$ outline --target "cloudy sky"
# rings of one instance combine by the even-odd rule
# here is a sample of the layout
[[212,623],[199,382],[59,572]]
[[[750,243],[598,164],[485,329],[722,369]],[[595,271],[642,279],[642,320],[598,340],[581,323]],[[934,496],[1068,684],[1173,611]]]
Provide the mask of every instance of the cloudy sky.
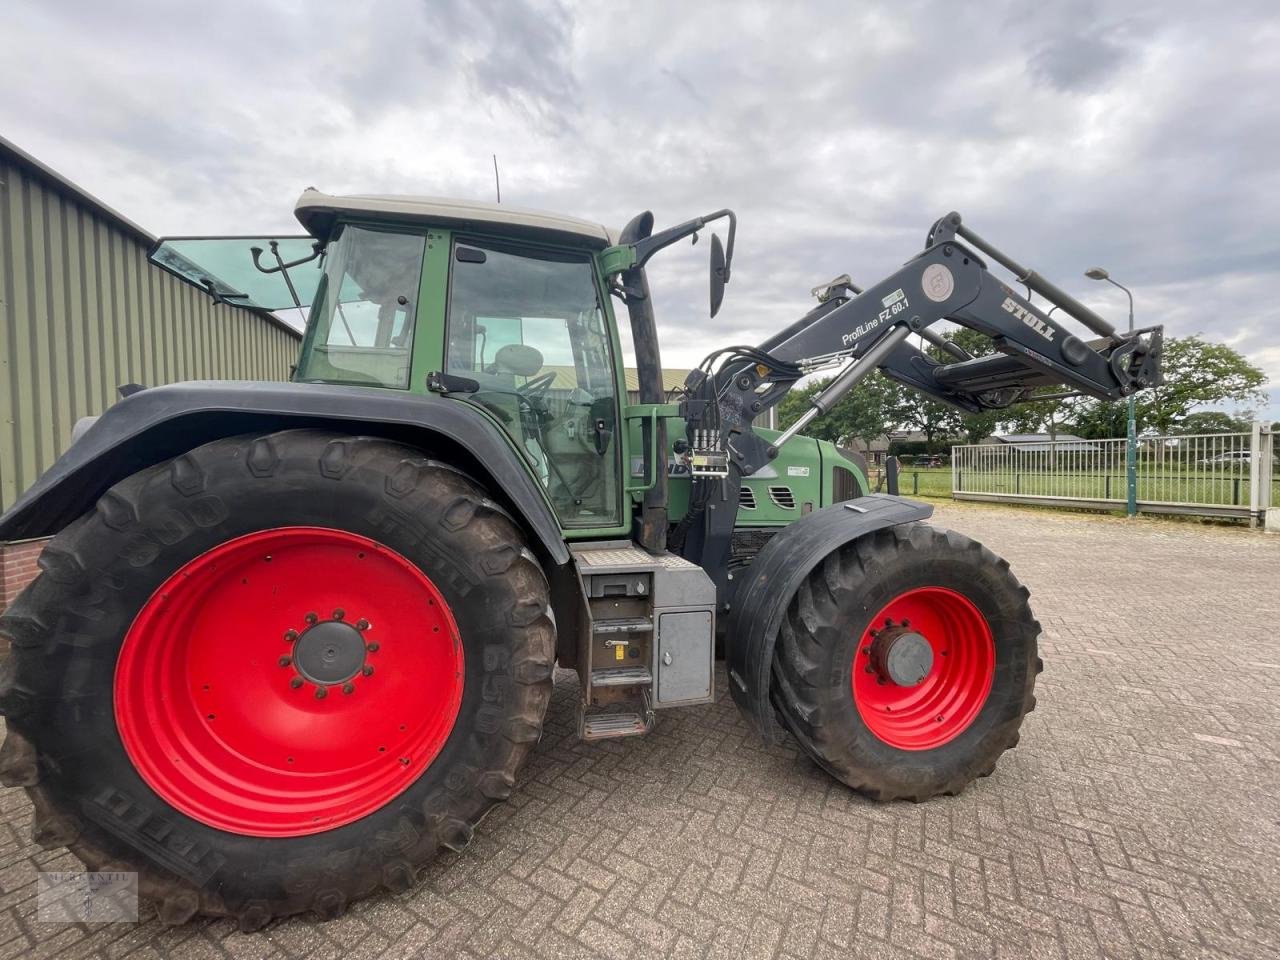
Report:
[[385,0],[381,2],[35,2],[8,0],[0,43],[0,132],[156,234],[290,230],[293,200],[309,184],[329,192],[415,193],[493,199],[491,153],[500,157],[504,201],[620,224],[640,209],[653,209],[661,225],[728,205],[741,217],[733,282],[719,318],[705,319],[705,246],[668,251],[651,271],[668,365],[690,365],[717,344],[758,341],[808,308],[808,288],[843,272],[873,283],[920,249],[928,224],[953,208],[981,233],[1123,325],[1124,294],[1080,275],[1098,263],[1135,291],[1139,325],[1161,322],[1174,334],[1200,332],[1235,346],[1268,370],[1272,415],[1280,413],[1280,56],[1280,9],[1274,2],[1044,3],[871,2],[819,4],[596,4],[471,0]]

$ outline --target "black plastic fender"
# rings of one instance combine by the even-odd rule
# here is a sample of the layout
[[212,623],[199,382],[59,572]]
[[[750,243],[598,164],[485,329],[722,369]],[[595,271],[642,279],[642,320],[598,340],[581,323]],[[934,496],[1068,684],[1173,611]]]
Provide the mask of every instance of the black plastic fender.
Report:
[[838,547],[876,530],[931,517],[932,506],[892,496],[876,494],[823,508],[801,518],[772,537],[735,584],[727,636],[727,662],[730,692],[739,709],[767,742],[778,742],[781,733],[769,698],[774,647],[781,620],[794,593],[817,563]]
[[131,474],[219,438],[260,430],[265,432],[300,427],[322,427],[397,440],[442,458],[452,453],[512,512],[514,519],[532,533],[544,559],[559,567],[570,558],[557,518],[527,466],[496,425],[473,406],[456,399],[375,388],[321,384],[242,381],[193,381],[146,389],[134,393],[107,409],[0,519],[0,541],[51,536],[89,510],[109,487]]

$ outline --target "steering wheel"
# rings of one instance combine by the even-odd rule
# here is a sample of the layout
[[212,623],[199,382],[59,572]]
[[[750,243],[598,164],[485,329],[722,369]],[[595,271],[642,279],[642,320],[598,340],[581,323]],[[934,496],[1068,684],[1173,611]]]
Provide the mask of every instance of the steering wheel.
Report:
[[556,371],[550,371],[527,381],[522,387],[517,388],[517,394],[532,405],[542,405],[538,402],[547,394],[557,375]]

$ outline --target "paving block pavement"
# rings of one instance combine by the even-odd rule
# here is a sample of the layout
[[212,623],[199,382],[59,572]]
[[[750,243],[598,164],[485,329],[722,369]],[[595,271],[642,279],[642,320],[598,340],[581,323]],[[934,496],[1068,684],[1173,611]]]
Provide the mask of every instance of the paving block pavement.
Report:
[[1280,537],[1190,523],[1106,518],[981,505],[942,504],[935,521],[969,534],[1007,557],[1030,590],[1044,630],[1038,709],[1028,718],[1019,746],[959,798],[881,806],[864,800],[816,769],[791,743],[766,747],[752,736],[725,695],[713,706],[664,712],[650,737],[588,744],[575,739],[576,678],[560,673],[545,732],[510,802],[493,810],[466,851],[436,861],[416,890],[365,901],[334,922],[293,919],[244,936],[225,920],[163,928],[145,904],[140,924],[42,925],[36,921],[36,872],[77,868],[67,851],[42,851],[29,840],[31,807],[21,790],[0,790],[0,960],[11,958],[408,958],[941,958],[1276,958],[1280,946]]

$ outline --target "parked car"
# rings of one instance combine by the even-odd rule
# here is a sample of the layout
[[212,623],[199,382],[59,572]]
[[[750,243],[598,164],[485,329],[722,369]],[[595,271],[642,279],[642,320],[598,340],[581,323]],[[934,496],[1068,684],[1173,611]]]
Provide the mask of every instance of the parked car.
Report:
[[916,459],[915,465],[923,467],[940,467],[944,466],[943,459],[940,455],[925,455]]
[[1242,465],[1246,466],[1251,462],[1252,454],[1249,450],[1234,450],[1222,453],[1212,457],[1200,459],[1196,462],[1200,465]]

